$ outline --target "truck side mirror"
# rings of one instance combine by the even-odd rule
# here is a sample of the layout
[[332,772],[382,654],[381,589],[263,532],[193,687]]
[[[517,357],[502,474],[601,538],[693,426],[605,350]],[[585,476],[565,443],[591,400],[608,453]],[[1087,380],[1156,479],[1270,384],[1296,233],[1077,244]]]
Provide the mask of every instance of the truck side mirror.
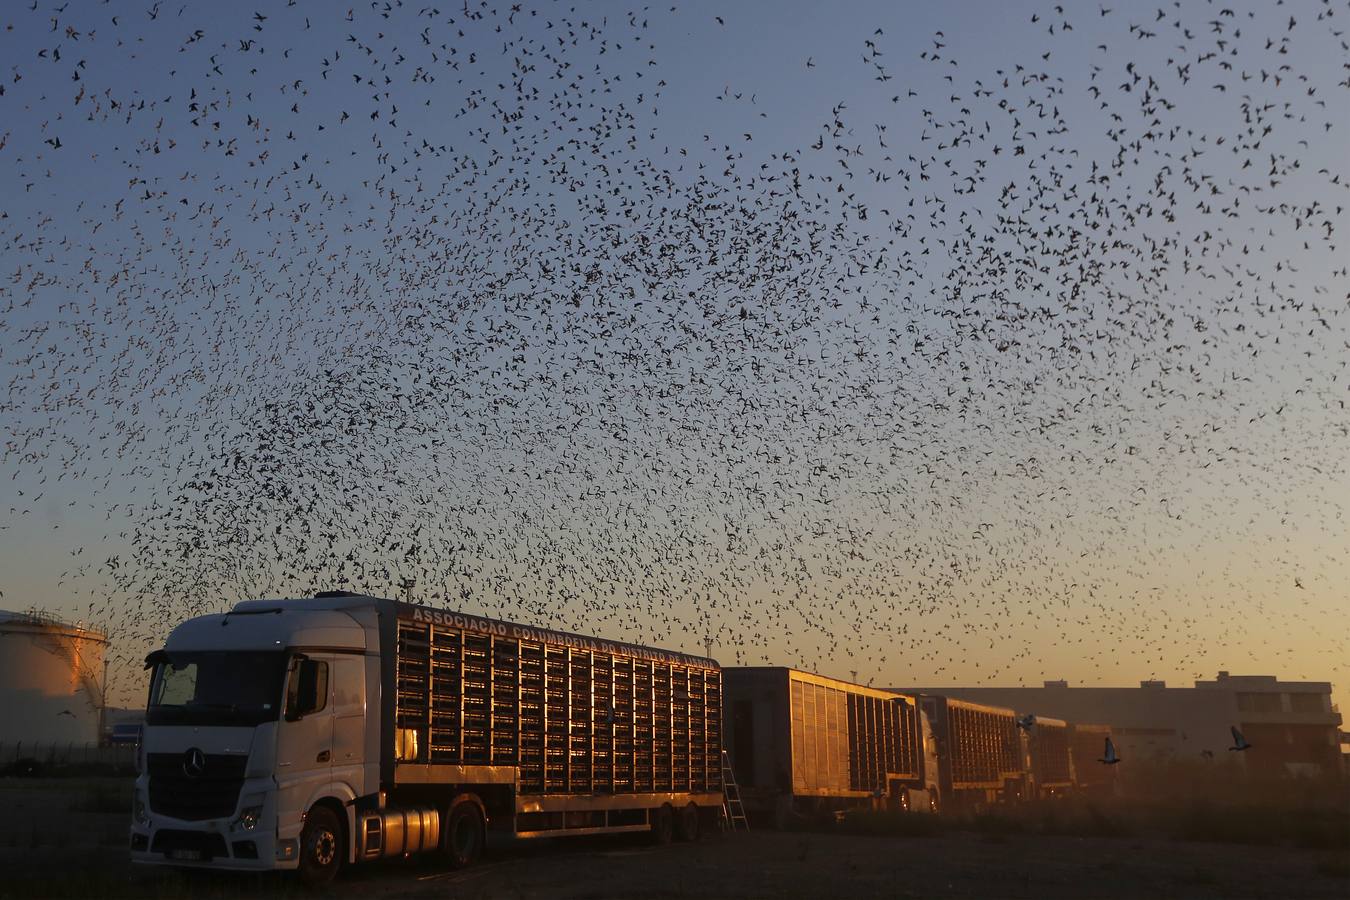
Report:
[[293,664],[288,682],[285,721],[295,721],[307,715],[321,711],[326,706],[328,690],[328,663],[321,661],[298,656]]

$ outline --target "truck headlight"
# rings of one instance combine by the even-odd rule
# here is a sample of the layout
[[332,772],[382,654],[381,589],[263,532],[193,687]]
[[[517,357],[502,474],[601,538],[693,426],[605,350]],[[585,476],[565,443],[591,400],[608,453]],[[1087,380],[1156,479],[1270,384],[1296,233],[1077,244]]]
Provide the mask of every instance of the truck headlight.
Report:
[[134,793],[133,804],[133,820],[136,825],[148,828],[151,823],[149,812],[143,794],[138,790]]
[[231,825],[233,831],[253,831],[257,826],[263,814],[264,796],[260,794],[248,796],[244,801],[239,814]]

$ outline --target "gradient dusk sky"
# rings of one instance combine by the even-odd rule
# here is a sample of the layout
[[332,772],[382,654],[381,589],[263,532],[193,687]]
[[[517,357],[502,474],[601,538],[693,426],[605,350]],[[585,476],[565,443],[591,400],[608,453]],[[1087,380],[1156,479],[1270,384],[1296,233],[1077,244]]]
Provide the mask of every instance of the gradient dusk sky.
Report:
[[1347,2],[1134,4],[968,3],[507,4],[100,3],[38,1],[0,10],[0,354],[6,451],[0,469],[0,605],[91,621],[113,632],[125,696],[139,700],[138,657],[184,615],[336,585],[392,596],[406,576],[423,602],[690,651],[710,645],[723,664],[773,662],[881,684],[1114,684],[1213,677],[1217,670],[1344,683],[1350,631],[1350,440],[1346,204],[1350,90]]

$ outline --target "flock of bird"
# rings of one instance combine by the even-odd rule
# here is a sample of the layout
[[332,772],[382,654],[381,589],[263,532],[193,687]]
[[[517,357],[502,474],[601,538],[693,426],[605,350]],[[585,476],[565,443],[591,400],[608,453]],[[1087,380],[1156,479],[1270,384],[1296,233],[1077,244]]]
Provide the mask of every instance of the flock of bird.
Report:
[[[1270,635],[1308,635],[1337,603],[1334,557],[1346,538],[1347,251],[1338,243],[1345,220],[1350,4],[1174,1],[1159,7],[1044,4],[986,52],[962,54],[979,28],[966,8],[943,10],[952,24],[919,35],[907,10],[885,4],[844,50],[804,30],[788,50],[756,44],[776,9],[736,4],[718,16],[680,6],[388,2],[127,5],[41,0],[0,10],[1,358],[6,534],[51,527],[54,501],[84,534],[61,583],[132,659],[182,617],[244,598],[350,588],[628,640],[710,651],[727,663],[771,660],[891,681],[1033,677],[1042,658],[1086,660],[1109,677],[1241,662]],[[1344,630],[1318,659],[1347,659]],[[746,81],[705,90],[725,70]]]

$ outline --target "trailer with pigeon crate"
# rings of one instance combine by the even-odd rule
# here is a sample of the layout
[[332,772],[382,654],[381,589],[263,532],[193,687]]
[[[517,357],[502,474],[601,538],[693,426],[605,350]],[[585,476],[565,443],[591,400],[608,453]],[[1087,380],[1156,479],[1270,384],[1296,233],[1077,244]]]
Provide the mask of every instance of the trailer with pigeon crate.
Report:
[[785,667],[736,667],[723,669],[726,744],[747,813],[753,818],[783,826],[793,820],[829,816],[860,807],[903,809],[929,806],[925,786],[924,730],[916,699]]
[[1030,796],[1041,797],[1062,795],[1071,791],[1075,784],[1075,765],[1070,744],[1071,726],[1063,720],[1038,716],[1029,716],[1022,733],[1025,767],[1028,777],[1028,792]]
[[1073,723],[1069,727],[1070,749],[1073,763],[1075,789],[1079,794],[1109,796],[1115,792],[1117,774],[1115,765],[1104,765],[1097,762],[1103,755],[1106,740],[1111,736],[1111,729],[1109,725]]
[[562,833],[674,829],[688,837],[713,824],[721,805],[721,678],[718,666],[709,659],[404,605],[399,616],[396,727],[402,754],[400,766],[413,782],[460,782],[460,772],[476,768],[503,776],[513,786],[502,810],[518,838]]
[[1013,710],[935,695],[921,695],[922,708],[934,735],[938,765],[939,802],[947,809],[976,807],[1025,798],[1027,793],[1027,772],[1024,763],[1016,715]]
[[310,883],[328,882],[344,864],[439,851],[452,865],[467,865],[480,854],[489,829],[520,837],[647,831],[658,842],[693,838],[716,825],[723,804],[721,668],[711,659],[333,590],[305,599],[243,601],[225,613],[183,621],[147,660],[152,684],[141,748],[144,761],[134,791],[131,854],[136,863],[247,870],[296,869]]

